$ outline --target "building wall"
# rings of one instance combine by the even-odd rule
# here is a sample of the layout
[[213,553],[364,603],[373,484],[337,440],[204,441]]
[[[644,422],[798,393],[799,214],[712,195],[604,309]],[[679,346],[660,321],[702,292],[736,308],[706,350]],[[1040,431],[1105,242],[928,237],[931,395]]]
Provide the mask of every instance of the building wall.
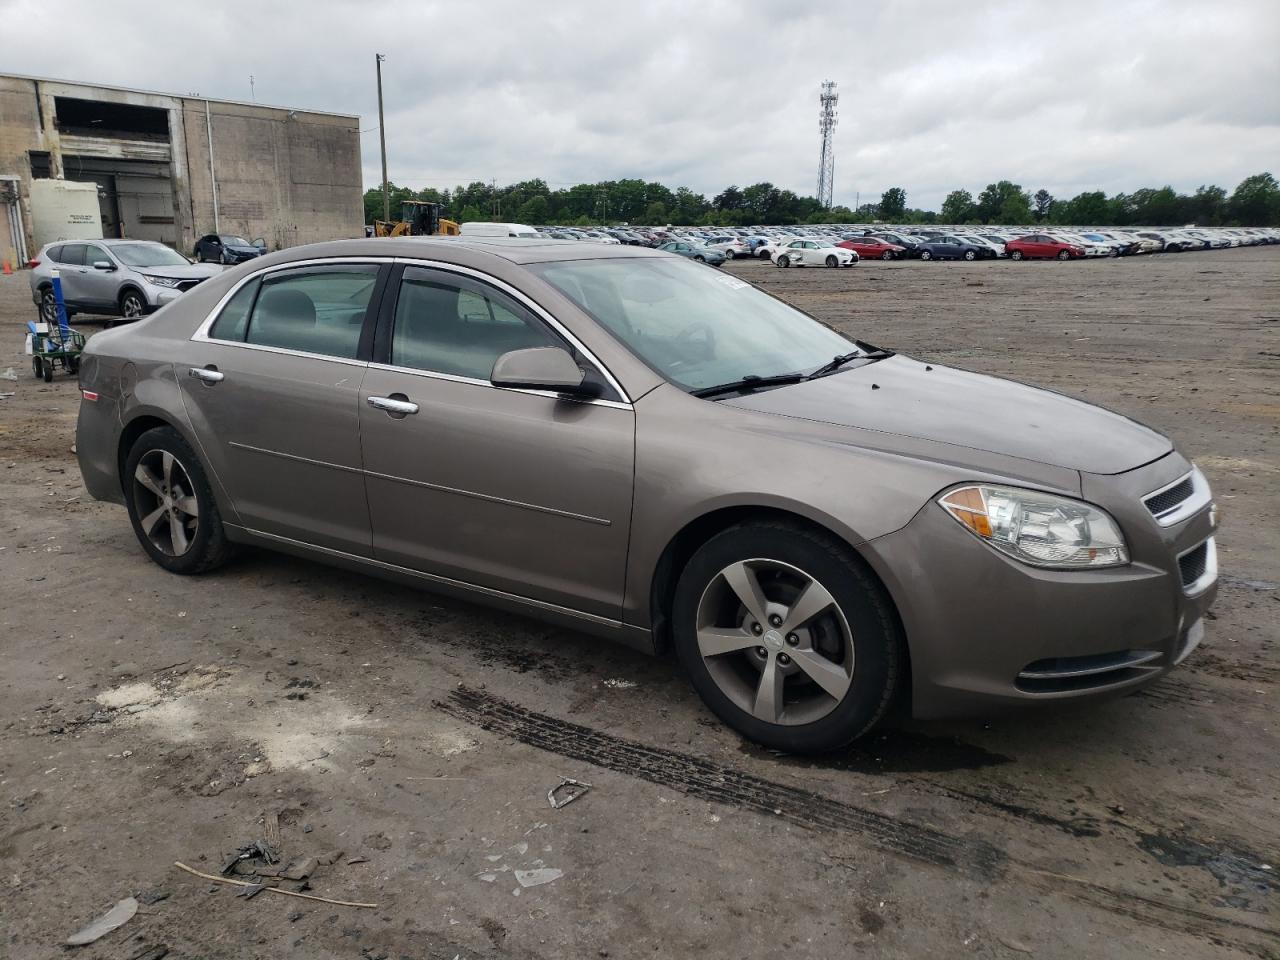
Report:
[[209,101],[207,119],[205,100],[184,99],[182,113],[190,188],[191,218],[199,235],[214,232],[213,195],[210,173],[208,129],[212,128],[219,229],[226,233],[238,233],[251,240],[263,237],[271,249],[337,238],[363,236],[363,209],[358,118],[294,112],[243,104]]
[[[117,210],[129,236],[162,239],[189,255],[198,237],[215,231],[214,186],[210,171],[210,128],[220,231],[264,238],[272,249],[321,240],[364,235],[358,117],[307,112],[225,101],[214,101],[64,82],[0,75],[0,176],[17,175],[27,244],[34,247],[31,225],[32,152],[36,153],[36,175],[100,182],[105,203],[112,184],[115,192],[107,219]],[[168,115],[169,140],[58,133],[56,97],[163,109]],[[0,230],[0,259],[16,260],[4,232]],[[172,222],[163,208],[172,206]]]

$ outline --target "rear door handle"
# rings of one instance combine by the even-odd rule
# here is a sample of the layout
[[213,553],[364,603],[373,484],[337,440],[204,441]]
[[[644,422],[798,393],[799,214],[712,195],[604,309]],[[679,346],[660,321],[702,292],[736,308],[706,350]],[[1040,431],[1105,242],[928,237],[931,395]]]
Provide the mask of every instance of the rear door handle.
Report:
[[204,368],[193,367],[189,369],[189,376],[211,384],[220,382],[224,380],[224,374],[215,368],[208,367]]
[[372,407],[383,410],[393,415],[402,416],[419,413],[419,405],[405,399],[398,399],[391,397],[368,396],[367,403]]

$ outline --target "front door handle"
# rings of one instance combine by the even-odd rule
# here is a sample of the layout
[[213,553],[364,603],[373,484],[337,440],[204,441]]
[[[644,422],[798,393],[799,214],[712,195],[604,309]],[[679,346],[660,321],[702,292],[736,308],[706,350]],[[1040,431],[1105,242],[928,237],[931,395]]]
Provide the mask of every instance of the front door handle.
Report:
[[392,415],[402,417],[406,415],[418,413],[419,408],[417,404],[402,398],[390,397],[368,396],[367,403],[374,408],[383,410]]
[[215,368],[211,367],[200,368],[192,366],[189,370],[189,376],[203,381],[210,384],[218,383],[224,380],[224,374]]

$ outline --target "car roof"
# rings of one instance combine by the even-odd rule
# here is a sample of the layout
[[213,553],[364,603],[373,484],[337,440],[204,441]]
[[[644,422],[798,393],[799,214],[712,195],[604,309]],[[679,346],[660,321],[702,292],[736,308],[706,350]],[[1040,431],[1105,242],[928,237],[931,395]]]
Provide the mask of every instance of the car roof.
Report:
[[288,248],[260,261],[264,266],[318,258],[366,256],[436,259],[464,264],[490,258],[498,258],[519,265],[556,261],[669,256],[665,253],[640,247],[547,238],[523,238],[467,236],[438,237],[367,238],[330,241]]

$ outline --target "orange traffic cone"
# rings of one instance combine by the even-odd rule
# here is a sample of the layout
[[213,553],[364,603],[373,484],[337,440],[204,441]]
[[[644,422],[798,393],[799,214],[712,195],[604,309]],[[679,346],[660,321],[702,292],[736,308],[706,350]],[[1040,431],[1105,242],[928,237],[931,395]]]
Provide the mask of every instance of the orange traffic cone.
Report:
[[8,261],[4,260],[2,266],[2,271],[3,275],[12,275],[12,270]]

